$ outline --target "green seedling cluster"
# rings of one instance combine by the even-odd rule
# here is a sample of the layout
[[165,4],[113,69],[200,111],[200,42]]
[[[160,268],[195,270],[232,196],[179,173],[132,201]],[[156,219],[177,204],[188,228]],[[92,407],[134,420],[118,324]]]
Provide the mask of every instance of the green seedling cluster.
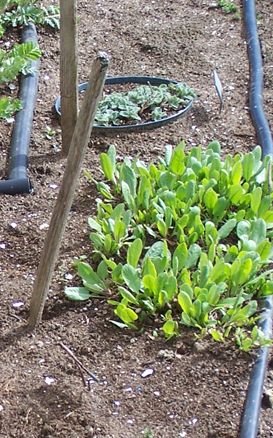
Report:
[[[4,50],[0,48],[0,85],[12,82],[20,73],[27,74],[30,70],[30,62],[39,58],[40,56],[40,51],[37,45],[31,42],[27,42],[22,44],[17,44],[9,51]],[[10,117],[17,111],[21,108],[21,103],[18,99],[5,96],[0,98],[0,118],[6,118]]]
[[11,26],[14,27],[23,26],[33,22],[36,25],[48,26],[55,29],[59,29],[60,24],[59,15],[59,7],[52,5],[47,7],[40,5],[38,0],[0,0],[0,10],[1,14],[0,21],[0,25],[2,30],[2,34],[4,33],[5,29]]
[[[123,162],[117,162],[115,149],[112,145],[107,152],[99,155],[104,181],[95,181],[99,196],[97,200],[97,215],[88,219],[92,249],[90,259],[76,259],[75,266],[84,286],[66,288],[65,295],[72,300],[84,300],[94,297],[106,296],[118,320],[113,322],[119,326],[139,329],[148,321],[155,319],[168,339],[178,334],[184,326],[194,328],[201,336],[209,333],[215,341],[223,341],[231,335],[242,350],[246,351],[258,345],[264,345],[269,342],[257,327],[261,300],[273,292],[272,262],[273,258],[272,238],[273,232],[273,217],[271,183],[271,160],[269,156],[262,160],[260,146],[248,154],[231,156],[221,159],[219,143],[215,141],[209,144],[206,150],[196,146],[186,153],[183,142],[174,149],[167,147],[164,159],[148,165],[137,159],[132,161],[126,157]],[[85,176],[93,181],[91,174],[86,170]]]
[[[59,28],[59,8],[52,5],[48,7],[40,6],[38,0],[0,0],[0,36],[2,36],[9,27],[14,27],[23,26],[32,23],[38,25],[49,26],[55,28]],[[30,61],[38,59],[41,55],[40,51],[37,45],[31,42],[20,44],[16,44],[10,51],[0,49],[0,86],[14,81],[20,73],[25,74],[29,72]],[[21,104],[20,100],[9,96],[0,96],[0,119],[6,119],[10,117],[17,111],[21,109]]]
[[96,124],[102,126],[107,126],[120,125],[128,123],[134,123],[152,121],[156,121],[166,117],[170,112],[179,110],[187,106],[190,100],[195,97],[194,91],[182,83],[174,84],[172,83],[168,85],[162,84],[159,86],[143,85],[136,87],[132,90],[125,92],[113,92],[103,98],[98,107],[95,119]]
[[218,0],[218,6],[227,14],[238,14],[238,9],[237,7],[232,1],[228,0]]

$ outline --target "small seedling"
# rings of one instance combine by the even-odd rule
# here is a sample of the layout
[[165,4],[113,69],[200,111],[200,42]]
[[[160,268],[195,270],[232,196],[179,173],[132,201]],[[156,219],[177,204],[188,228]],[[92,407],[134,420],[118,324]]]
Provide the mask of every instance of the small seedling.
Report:
[[238,13],[238,9],[237,7],[232,1],[228,0],[218,0],[218,6],[227,14]]
[[53,139],[56,134],[56,131],[49,126],[47,125],[44,131],[44,135],[46,139],[51,140]]

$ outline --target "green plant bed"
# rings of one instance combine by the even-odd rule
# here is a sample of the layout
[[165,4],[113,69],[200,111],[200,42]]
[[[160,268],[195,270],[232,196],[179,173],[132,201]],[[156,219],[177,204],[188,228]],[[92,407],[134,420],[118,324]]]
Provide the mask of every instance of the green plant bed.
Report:
[[[182,117],[190,110],[195,94],[193,90],[185,84],[164,78],[143,76],[116,76],[107,78],[105,84],[104,96],[98,106],[93,128],[93,132],[101,134],[113,134],[124,133],[148,130],[157,128],[173,122]],[[61,107],[60,96],[55,101],[55,109],[58,116],[61,116]],[[79,84],[79,96],[83,95],[88,85],[87,83]]]
[[[247,351],[253,347],[269,343],[257,326],[259,315],[259,301],[273,292],[273,277],[272,270],[273,250],[272,246],[273,224],[271,165],[270,157],[261,160],[261,150],[258,146],[250,153],[221,159],[219,142],[211,142],[205,151],[198,146],[186,153],[183,142],[174,149],[167,147],[165,156],[156,164],[145,165],[142,161],[125,158],[120,164],[116,160],[116,152],[113,146],[99,157],[105,181],[95,181],[100,197],[97,201],[97,215],[88,219],[92,252],[90,257],[81,257],[74,263],[84,286],[66,288],[65,293],[68,298],[74,300],[85,300],[95,296],[106,297],[118,320],[113,322],[120,327],[139,329],[151,318],[160,322],[162,332],[168,338],[179,334],[185,326],[194,328],[198,336],[209,334],[217,341],[223,341],[231,335],[240,348]],[[94,181],[90,172],[85,170],[85,175],[90,181]]]

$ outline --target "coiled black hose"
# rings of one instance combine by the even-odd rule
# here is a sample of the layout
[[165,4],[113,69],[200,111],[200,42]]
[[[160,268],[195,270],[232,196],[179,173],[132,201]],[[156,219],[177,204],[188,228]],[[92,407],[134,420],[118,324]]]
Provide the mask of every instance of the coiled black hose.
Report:
[[[32,187],[27,174],[28,158],[28,153],[32,127],[34,108],[35,108],[38,85],[38,73],[39,61],[31,61],[31,73],[26,75],[22,75],[20,83],[20,90],[19,97],[22,103],[23,108],[16,114],[11,140],[9,156],[8,180],[0,181],[0,193],[13,195],[15,194],[30,193]],[[37,35],[35,27],[32,23],[23,28],[22,35],[22,42],[31,41],[37,43]]]
[[[257,29],[255,0],[243,0],[244,19],[250,69],[250,84],[249,101],[251,117],[255,128],[258,142],[262,148],[263,155],[269,155],[273,157],[273,144],[272,137],[269,125],[263,109],[263,68],[262,57]],[[240,438],[256,438],[258,433],[261,402],[269,352],[269,347],[264,347],[259,351],[251,372],[243,413],[241,420],[240,434]],[[272,337],[273,300],[271,295],[265,300],[263,317],[260,322],[260,326],[266,337]]]

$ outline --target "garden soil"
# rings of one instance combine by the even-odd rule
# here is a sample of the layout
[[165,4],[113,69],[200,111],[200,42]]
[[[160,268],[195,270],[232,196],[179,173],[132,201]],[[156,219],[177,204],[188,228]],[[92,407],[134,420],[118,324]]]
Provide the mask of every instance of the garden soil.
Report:
[[[79,283],[71,266],[74,258],[92,252],[88,237],[87,217],[95,212],[96,196],[94,186],[81,177],[69,219],[41,325],[32,333],[25,330],[36,269],[65,166],[65,160],[60,156],[61,140],[59,123],[52,110],[54,99],[59,95],[59,35],[51,31],[39,29],[39,43],[43,53],[40,71],[39,90],[30,149],[29,173],[35,190],[30,196],[0,196],[0,352],[0,437],[15,438],[85,438],[89,437],[128,438],[237,438],[241,414],[254,355],[246,355],[227,343],[220,345],[207,340],[197,342],[191,332],[183,332],[179,338],[169,342],[153,337],[153,326],[140,333],[117,329],[109,320],[114,316],[104,299],[78,304],[68,302],[63,295],[65,286]],[[151,1],[129,0],[78,0],[79,51],[79,82],[87,81],[92,61],[99,49],[111,54],[110,75],[148,75],[165,77],[185,82],[196,90],[197,98],[189,114],[172,125],[151,132],[110,137],[92,136],[84,164],[95,176],[99,176],[99,154],[114,143],[120,156],[139,157],[147,162],[156,161],[163,153],[166,144],[175,145],[183,139],[189,148],[200,143],[204,147],[214,138],[221,142],[223,155],[250,151],[256,144],[255,133],[250,119],[248,104],[249,66],[242,18],[235,14],[225,14],[213,0],[171,0]],[[273,124],[273,74],[272,1],[265,0],[258,4],[257,14],[263,54],[265,79],[264,100],[269,123]],[[12,124],[0,122],[1,173],[4,177]],[[265,438],[273,437],[273,413],[270,403],[263,403],[259,436]],[[224,102],[222,112],[213,81],[213,70],[218,72],[223,88]],[[272,390],[273,365],[272,360],[267,377],[267,388]],[[82,373],[75,358],[86,368]],[[66,351],[66,347],[73,351],[74,357]],[[98,380],[92,379],[92,372]]]

